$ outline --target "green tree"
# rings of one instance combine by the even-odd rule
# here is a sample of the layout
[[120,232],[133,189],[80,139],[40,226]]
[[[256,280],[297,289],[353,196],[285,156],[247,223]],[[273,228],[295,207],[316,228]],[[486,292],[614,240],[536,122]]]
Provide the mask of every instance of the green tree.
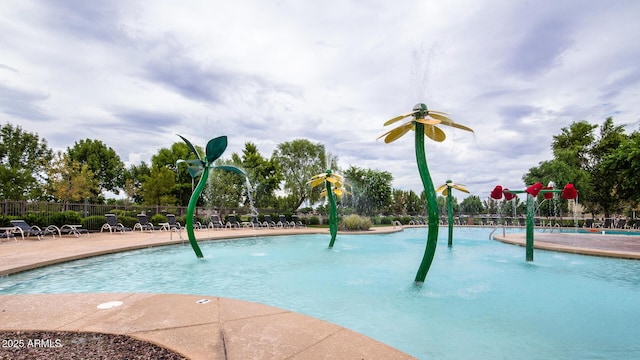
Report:
[[144,199],[140,190],[142,188],[142,184],[148,179],[151,173],[151,168],[143,160],[137,165],[133,164],[125,171],[124,176],[124,184],[123,189],[126,195],[134,202],[138,204],[144,204]]
[[600,133],[599,138],[594,144],[590,152],[591,158],[591,182],[598,189],[590,193],[589,201],[593,204],[592,209],[601,211],[607,219],[615,212],[619,212],[623,209],[623,205],[627,202],[627,198],[619,191],[621,183],[627,182],[625,178],[621,177],[620,169],[616,169],[612,172],[609,166],[607,159],[615,155],[623,144],[628,143],[629,136],[625,134],[623,126],[615,126],[612,118],[608,117],[600,127]]
[[460,207],[460,211],[467,214],[475,215],[483,213],[483,203],[479,196],[471,195],[462,200]]
[[312,204],[316,202],[320,199],[320,189],[312,189],[306,182],[315,175],[326,171],[327,157],[324,145],[319,143],[313,143],[305,139],[297,139],[292,141],[279,144],[273,153],[272,158],[278,165],[282,171],[284,178],[284,190],[296,200],[293,202],[294,206],[291,210],[295,211],[306,201]]
[[614,189],[619,198],[623,199],[628,202],[631,207],[636,208],[640,202],[640,172],[640,132],[635,131],[627,138],[622,141],[618,148],[602,159],[600,171],[618,179]]
[[98,183],[88,165],[69,159],[68,154],[58,151],[55,155],[51,164],[47,169],[48,183],[48,192],[54,199],[58,199],[64,203],[73,202],[79,202],[89,198],[94,194],[99,191]]
[[351,196],[345,197],[344,201],[346,206],[353,207],[358,214],[371,216],[389,211],[392,204],[392,190],[391,183],[393,179],[391,172],[360,168],[356,166],[351,165],[344,173],[345,178],[351,186]]
[[70,161],[76,161],[81,164],[86,164],[93,173],[99,184],[99,192],[93,194],[93,201],[97,201],[102,191],[110,191],[118,194],[124,183],[123,175],[125,167],[119,156],[113,148],[109,147],[99,140],[86,139],[76,142],[72,147],[68,147],[67,151]]
[[[203,196],[207,205],[211,207],[218,207],[226,209],[234,209],[244,202],[244,191],[246,182],[245,177],[237,173],[228,171],[210,171],[207,190]],[[238,166],[239,159],[236,154],[234,162],[233,158],[233,154],[231,160],[224,160],[220,159],[216,161],[216,166],[227,165]]]
[[44,176],[47,166],[53,157],[53,151],[49,148],[45,139],[40,139],[37,134],[26,132],[19,126],[14,126],[8,123],[0,127],[0,185],[0,198],[15,200],[44,200]]
[[243,152],[240,166],[248,173],[250,183],[253,188],[253,195],[255,206],[261,208],[274,207],[276,203],[275,191],[280,188],[280,184],[284,179],[283,175],[275,161],[271,159],[265,159],[259,152],[256,145],[250,142],[246,142]]
[[140,191],[146,205],[159,206],[176,205],[178,202],[172,190],[175,188],[175,175],[173,171],[166,167],[153,167],[150,172],[150,176],[143,182]]
[[[171,191],[178,201],[178,205],[187,206],[195,186],[195,179],[191,177],[188,171],[188,166],[177,164],[178,160],[189,160],[198,158],[191,151],[186,143],[182,142],[177,142],[172,144],[170,148],[161,148],[156,155],[151,157],[151,168],[164,167],[174,172],[175,184]],[[203,205],[205,200],[201,197],[198,201],[198,205]],[[202,148],[197,145],[196,150],[203,152]]]

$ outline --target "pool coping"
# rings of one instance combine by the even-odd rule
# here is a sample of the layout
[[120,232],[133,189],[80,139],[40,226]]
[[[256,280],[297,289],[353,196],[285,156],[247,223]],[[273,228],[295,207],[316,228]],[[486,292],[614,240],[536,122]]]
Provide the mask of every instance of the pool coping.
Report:
[[[262,359],[331,359],[356,358],[379,359],[416,359],[411,356],[374,339],[334,324],[297,313],[257,303],[212,296],[138,293],[72,293],[68,294],[25,294],[0,296],[0,330],[11,331],[47,330],[81,332],[97,332],[126,335],[171,349],[190,359]],[[62,262],[123,251],[182,243],[189,247],[186,234],[157,232],[97,233],[76,237],[72,235],[53,238],[19,240],[0,243],[0,277]],[[298,234],[328,234],[328,229],[319,228],[276,229],[245,229],[206,230],[195,231],[198,241],[211,241],[225,239]],[[379,227],[359,234],[378,234],[402,231],[402,227]],[[121,302],[120,306],[99,308],[100,304],[115,304]]]

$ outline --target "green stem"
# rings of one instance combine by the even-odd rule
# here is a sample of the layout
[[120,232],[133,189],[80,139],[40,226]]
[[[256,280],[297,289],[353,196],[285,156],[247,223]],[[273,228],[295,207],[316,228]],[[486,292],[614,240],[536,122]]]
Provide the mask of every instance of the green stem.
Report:
[[203,258],[203,254],[200,249],[195,237],[194,230],[193,222],[195,209],[197,202],[207,182],[209,170],[209,166],[206,166],[194,191],[191,197],[187,208],[186,217],[186,229],[189,241],[198,259],[199,258]]
[[448,186],[447,193],[447,198],[448,220],[448,246],[452,248],[453,232],[453,204],[452,197],[453,199],[451,192],[452,192],[452,188]]
[[424,142],[424,124],[415,121],[415,149],[418,168],[425,192],[428,209],[428,237],[424,255],[421,263],[415,278],[416,283],[423,283],[433,260],[437,243],[439,214],[437,204],[437,196],[427,165]]
[[331,237],[329,248],[330,250],[333,246],[336,238],[338,226],[336,205],[332,190],[331,185],[328,181],[325,181],[327,194],[328,199],[330,207],[329,212],[329,225]]
[[534,220],[535,206],[532,195],[527,194],[527,201],[526,203],[527,207],[526,230],[526,261],[533,261],[534,245]]

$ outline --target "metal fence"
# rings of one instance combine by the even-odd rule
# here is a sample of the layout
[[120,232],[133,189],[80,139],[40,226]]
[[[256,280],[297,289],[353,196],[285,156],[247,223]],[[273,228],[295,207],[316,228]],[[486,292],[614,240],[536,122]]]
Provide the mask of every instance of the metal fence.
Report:
[[[187,211],[187,207],[179,206],[146,206],[135,204],[126,205],[120,204],[63,203],[47,202],[35,202],[4,200],[0,202],[0,220],[3,226],[8,225],[9,220],[20,218],[27,219],[29,224],[42,227],[50,225],[56,225],[60,226],[73,220],[81,221],[83,227],[92,231],[98,231],[105,222],[105,214],[111,213],[117,215],[119,221],[130,228],[137,222],[137,214],[143,213],[152,218],[158,214],[165,216],[169,214],[175,214],[176,218],[183,222]],[[195,212],[196,219],[207,224],[211,214],[218,214],[223,217],[231,213],[244,215],[250,212],[243,208],[214,208],[196,207]]]

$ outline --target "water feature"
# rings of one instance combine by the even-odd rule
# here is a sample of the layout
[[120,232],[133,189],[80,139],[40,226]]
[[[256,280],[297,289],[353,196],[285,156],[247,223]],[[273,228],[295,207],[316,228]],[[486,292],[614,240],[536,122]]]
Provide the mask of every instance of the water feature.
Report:
[[[189,247],[181,245],[147,249],[87,259],[0,278],[0,294],[82,292],[152,292],[193,294],[228,297],[263,303],[295,311],[338,324],[372,337],[422,359],[586,359],[640,359],[640,326],[640,306],[640,261],[611,259],[537,250],[536,263],[522,260],[522,248],[487,239],[491,228],[457,227],[455,235],[456,247],[446,247],[447,231],[440,231],[436,257],[424,286],[417,286],[411,280],[424,248],[425,228],[406,229],[399,233],[383,235],[343,235],[331,251],[326,249],[326,235],[263,237],[229,241],[201,242],[207,256],[203,260],[194,258]],[[521,230],[508,228],[507,233]]]

